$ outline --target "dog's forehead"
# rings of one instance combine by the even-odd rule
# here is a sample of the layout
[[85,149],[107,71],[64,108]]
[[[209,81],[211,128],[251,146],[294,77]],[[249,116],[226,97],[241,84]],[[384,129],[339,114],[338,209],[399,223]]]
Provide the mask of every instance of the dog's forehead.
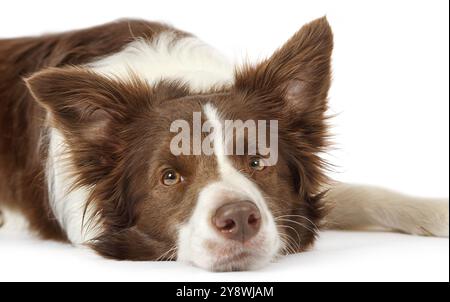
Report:
[[223,104],[228,101],[232,101],[234,99],[228,94],[200,94],[198,95],[190,95],[179,98],[167,100],[161,103],[158,107],[158,111],[163,114],[167,118],[178,119],[183,118],[187,120],[192,119],[193,113],[204,113],[204,106],[209,103],[217,107],[223,107],[222,103]]
[[221,120],[228,119],[241,119],[231,108],[236,109],[237,104],[233,106],[229,105],[233,98],[220,95],[202,95],[194,96],[189,96],[176,99],[167,100],[158,105],[148,122],[151,126],[154,132],[158,134],[162,140],[169,140],[179,133],[181,129],[180,125],[189,127],[189,132],[191,137],[196,133],[200,132],[201,137],[208,136],[204,129],[205,123],[211,120],[211,116],[204,110],[209,106],[215,108],[218,114],[214,117]]
[[[266,128],[270,127],[268,113],[263,111],[245,102],[240,96],[229,93],[216,93],[218,94],[195,95],[191,95],[175,99],[167,100],[158,105],[155,113],[148,122],[152,127],[154,133],[160,142],[169,145],[171,139],[182,131],[186,125],[191,140],[197,133],[202,140],[209,135],[214,128],[221,126],[223,131],[229,130],[227,126],[237,127],[241,123],[251,122],[256,127],[262,127]],[[235,137],[241,132],[231,132],[225,133]],[[252,132],[245,132],[245,139],[246,141]],[[258,136],[254,138],[258,141]],[[266,122],[261,125],[260,122]],[[243,125],[247,127],[248,123]]]

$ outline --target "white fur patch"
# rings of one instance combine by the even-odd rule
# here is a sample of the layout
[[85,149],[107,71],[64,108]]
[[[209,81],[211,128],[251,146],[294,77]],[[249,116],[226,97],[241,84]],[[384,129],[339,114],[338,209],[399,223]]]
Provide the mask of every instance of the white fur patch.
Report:
[[[181,226],[179,233],[178,260],[190,262],[197,266],[212,270],[252,269],[260,267],[271,261],[277,253],[280,247],[280,240],[273,217],[260,190],[251,180],[235,169],[225,154],[225,144],[222,123],[216,109],[210,104],[206,104],[202,109],[214,128],[214,152],[217,159],[221,180],[208,185],[201,190],[193,214],[185,225]],[[250,200],[256,204],[260,211],[262,220],[260,232],[250,241],[254,243],[250,247],[236,245],[218,235],[211,224],[211,219],[217,208],[230,199]],[[225,254],[225,258],[244,251],[252,255],[242,262],[223,261],[223,255],[216,254]],[[222,247],[215,253],[205,247],[206,241]]]
[[193,90],[199,91],[205,90],[217,85],[220,86],[233,83],[233,65],[213,48],[203,42],[197,38],[191,37],[178,38],[174,32],[166,31],[150,41],[143,39],[136,40],[128,44],[122,51],[87,65],[87,66],[96,72],[104,75],[117,77],[121,79],[128,79],[131,71],[142,79],[146,80],[150,85],[162,79],[180,80],[188,84]]
[[26,233],[29,229],[29,225],[28,221],[21,213],[17,211],[12,211],[11,209],[4,207],[0,207],[0,233],[21,233],[25,232]]
[[98,236],[101,231],[101,224],[92,216],[95,211],[92,204],[87,210],[83,221],[84,210],[90,192],[90,188],[72,188],[74,183],[71,165],[70,152],[68,152],[68,147],[62,134],[57,129],[51,129],[49,150],[48,152],[47,175],[50,205],[54,214],[61,226],[65,231],[70,241],[75,244],[81,244]]

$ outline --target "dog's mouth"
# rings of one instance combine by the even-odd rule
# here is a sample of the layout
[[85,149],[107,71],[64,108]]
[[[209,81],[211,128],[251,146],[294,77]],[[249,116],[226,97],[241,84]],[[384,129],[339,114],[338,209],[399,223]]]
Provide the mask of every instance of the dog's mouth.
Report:
[[249,265],[254,261],[257,256],[253,253],[248,251],[241,251],[233,254],[225,255],[217,258],[216,262],[213,264],[212,269],[214,271],[238,271],[247,270]]
[[206,243],[205,245],[211,258],[211,265],[210,269],[213,271],[225,272],[223,271],[238,271],[255,269],[271,261],[270,252],[266,251],[263,247],[267,246],[266,238],[263,236],[259,236],[247,242],[236,242],[230,241],[218,243],[210,242]]

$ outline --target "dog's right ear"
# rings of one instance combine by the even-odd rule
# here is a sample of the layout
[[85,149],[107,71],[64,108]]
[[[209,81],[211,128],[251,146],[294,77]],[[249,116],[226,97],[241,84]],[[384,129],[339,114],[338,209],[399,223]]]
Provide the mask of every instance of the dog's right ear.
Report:
[[30,92],[37,102],[43,106],[50,115],[50,121],[53,127],[57,128],[69,137],[75,136],[89,141],[96,142],[104,136],[109,124],[126,122],[134,115],[138,115],[150,111],[159,102],[165,99],[176,98],[187,94],[186,88],[174,83],[160,83],[153,87],[133,74],[126,80],[121,80],[96,73],[87,69],[71,67],[63,68],[49,68],[34,74],[25,80]]
[[85,69],[71,67],[69,68],[50,68],[36,73],[25,80],[31,94],[40,105],[46,109],[48,122],[51,127],[58,130],[60,134],[64,136],[65,141],[70,148],[73,163],[83,175],[83,180],[89,180],[89,184],[94,183],[101,178],[113,168],[115,159],[124,145],[121,138],[117,135],[129,116],[132,115],[131,108],[143,110],[145,103],[141,103],[141,109],[131,105],[137,99],[151,99],[151,89],[146,85],[137,81],[126,83],[106,77]]
[[186,93],[182,86],[178,86],[173,83],[161,83],[152,87],[146,82],[132,75],[126,80],[105,76],[83,68],[66,67],[62,68],[50,68],[36,73],[25,80],[31,94],[40,105],[46,109],[48,121],[51,127],[57,129],[64,137],[69,146],[75,163],[95,179],[102,176],[109,168],[114,166],[114,158],[126,145],[125,140],[129,139],[123,132],[124,127],[143,116],[153,113],[157,103],[169,98],[175,98],[182,94]]
[[[25,81],[31,93],[38,103],[44,107],[49,114],[52,126],[60,130],[69,137],[74,136],[89,141],[95,141],[99,139],[103,136],[108,125],[115,120],[119,120],[125,116],[126,112],[126,103],[129,99],[126,94],[130,89],[122,84],[94,73],[87,70],[73,67],[74,68],[51,68],[35,73]],[[147,93],[146,89],[141,89],[141,93]]]

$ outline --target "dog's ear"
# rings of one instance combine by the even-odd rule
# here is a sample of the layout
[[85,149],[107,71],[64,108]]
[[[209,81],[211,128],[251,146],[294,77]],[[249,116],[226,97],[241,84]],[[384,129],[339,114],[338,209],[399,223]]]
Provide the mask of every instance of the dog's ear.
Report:
[[293,112],[297,115],[320,114],[325,111],[327,94],[330,84],[331,72],[330,64],[333,45],[333,37],[331,29],[325,17],[323,17],[303,26],[298,32],[268,59],[255,66],[246,66],[237,71],[235,86],[237,90],[260,96],[260,100],[271,102],[277,102],[277,107],[286,109],[287,114]]
[[131,117],[138,112],[146,112],[146,106],[151,106],[152,93],[151,89],[148,85],[137,80],[132,80],[125,82],[103,76],[87,70],[73,67],[51,68],[38,72],[25,80],[32,95],[40,105],[46,109],[48,122],[52,128],[57,129],[64,138],[69,148],[73,163],[84,176],[83,179],[95,182],[113,168],[115,159],[125,145],[124,138],[121,134],[125,125],[130,124]]
[[50,126],[58,130],[60,134],[64,136],[66,142],[70,149],[70,155],[75,165],[84,177],[78,179],[88,179],[90,183],[94,183],[108,173],[113,166],[113,159],[121,145],[118,139],[109,139],[114,133],[113,127],[125,116],[124,97],[124,90],[119,88],[121,84],[83,69],[71,67],[69,68],[50,68],[36,73],[25,80],[31,94],[40,105],[46,109],[47,117]]
[[90,179],[97,180],[115,166],[115,160],[127,146],[127,142],[138,136],[137,131],[130,131],[140,128],[137,126],[133,126],[133,122],[147,120],[154,112],[154,107],[166,99],[182,97],[189,92],[187,88],[175,82],[161,82],[151,87],[148,83],[131,73],[129,78],[125,80],[105,76],[86,69],[73,67],[64,67],[62,68],[49,68],[34,74],[25,80],[30,92],[39,104],[46,109],[48,121],[51,127],[56,129],[63,135],[68,146],[75,165],[84,173],[84,179]]
[[250,107],[262,112],[266,112],[273,118],[277,119],[284,125],[278,128],[284,132],[281,133],[280,148],[284,153],[292,172],[295,186],[304,200],[312,200],[312,196],[320,191],[321,185],[326,182],[326,176],[323,172],[327,165],[320,155],[329,145],[325,113],[327,108],[327,96],[331,78],[331,57],[333,45],[333,37],[331,29],[325,17],[305,25],[288,41],[268,59],[254,66],[246,66],[236,72],[235,87],[236,91]]
[[34,74],[25,80],[28,88],[32,95],[50,114],[52,125],[61,130],[95,141],[103,132],[111,122],[126,122],[132,116],[148,111],[166,99],[177,98],[187,95],[189,91],[187,87],[177,82],[168,82],[162,81],[152,86],[143,80],[131,72],[127,80],[121,80],[117,78],[104,76],[87,69],[71,67],[63,68],[49,68]]
[[80,139],[93,142],[97,141],[106,134],[106,130],[111,122],[121,120],[126,115],[127,89],[124,84],[104,77],[84,69],[70,67],[72,68],[50,68],[36,73],[27,79],[25,81],[31,93],[38,103],[48,111],[51,125],[66,134],[69,138],[74,136]]

